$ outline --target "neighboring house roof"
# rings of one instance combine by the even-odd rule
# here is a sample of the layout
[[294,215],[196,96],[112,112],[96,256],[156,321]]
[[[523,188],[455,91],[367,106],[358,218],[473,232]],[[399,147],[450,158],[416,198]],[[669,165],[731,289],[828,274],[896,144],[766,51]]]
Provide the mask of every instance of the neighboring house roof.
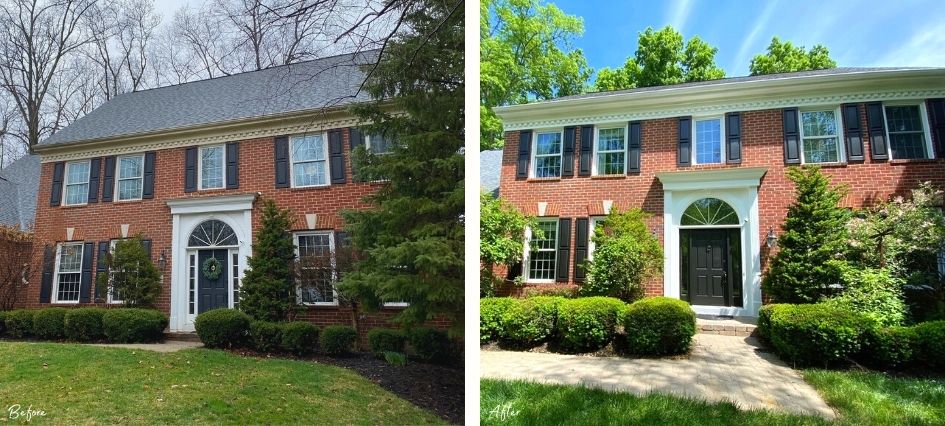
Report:
[[480,181],[481,189],[486,192],[491,193],[494,197],[498,197],[499,193],[501,166],[503,150],[496,150],[484,151],[480,152]]
[[367,75],[361,66],[373,63],[379,51],[372,51],[345,54],[250,72],[123,94],[112,99],[41,142],[40,146],[65,144],[196,127],[205,125],[337,107],[370,99],[369,95],[360,89]]
[[0,225],[19,227],[24,230],[30,228],[34,222],[40,171],[40,157],[36,155],[25,155],[0,171]]

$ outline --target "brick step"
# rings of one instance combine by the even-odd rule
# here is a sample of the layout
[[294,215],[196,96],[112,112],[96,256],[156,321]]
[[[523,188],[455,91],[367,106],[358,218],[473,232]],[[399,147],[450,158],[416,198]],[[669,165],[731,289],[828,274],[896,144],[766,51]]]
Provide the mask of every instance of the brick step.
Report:
[[699,317],[697,320],[697,333],[746,337],[751,335],[757,327],[752,320],[711,318],[705,318]]
[[201,342],[199,338],[195,332],[164,332],[164,340],[169,341]]

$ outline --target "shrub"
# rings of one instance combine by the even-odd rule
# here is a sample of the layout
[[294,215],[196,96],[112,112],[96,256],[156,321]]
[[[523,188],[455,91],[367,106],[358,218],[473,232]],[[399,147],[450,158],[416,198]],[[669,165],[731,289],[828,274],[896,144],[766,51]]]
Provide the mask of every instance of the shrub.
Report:
[[869,319],[857,313],[822,304],[805,304],[803,305],[793,305],[774,311],[770,318],[769,338],[775,351],[787,361],[800,365],[829,365],[859,351],[862,336],[873,324]]
[[640,300],[628,306],[624,314],[624,326],[627,336],[628,353],[639,355],[669,355],[686,353],[690,348],[692,339],[696,331],[696,317],[695,313],[686,302],[676,299],[664,297],[652,297]]
[[103,295],[110,290],[119,295],[125,307],[152,307],[162,291],[160,270],[153,264],[150,254],[144,245],[141,234],[131,238],[117,241],[113,250],[103,257],[105,268],[103,272],[97,274],[96,285]]
[[106,310],[101,308],[79,308],[69,310],[65,316],[64,330],[66,339],[78,341],[96,341],[104,338],[103,325],[103,317]]
[[506,297],[501,297],[497,298],[486,298],[480,299],[480,339],[481,343],[492,341],[498,339],[502,330],[502,319],[504,314],[512,305],[516,304],[520,300]]
[[5,323],[7,311],[0,311],[0,336],[3,336],[6,332],[6,325]]
[[494,274],[493,269],[494,265],[508,265],[521,261],[525,248],[525,231],[527,227],[535,227],[537,221],[532,217],[527,217],[520,212],[518,208],[500,198],[494,198],[491,194],[483,192],[480,196],[480,261],[482,266],[480,270],[480,296],[493,296],[497,285],[501,283],[502,279]]
[[292,321],[281,325],[282,333],[281,348],[285,351],[300,356],[307,355],[314,352],[319,336],[319,329],[313,324],[303,321]]
[[450,350],[450,342],[446,332],[429,328],[416,328],[410,331],[410,342],[416,354],[420,359],[431,362],[444,362],[449,358]]
[[322,350],[329,355],[344,355],[350,353],[352,348],[358,337],[354,328],[349,326],[333,325],[325,328],[321,334],[319,341]]
[[770,339],[770,319],[772,314],[777,310],[792,305],[786,304],[769,304],[763,306],[760,308],[757,323],[757,329],[756,329],[758,337],[764,340]]
[[918,324],[912,327],[916,336],[915,359],[920,365],[927,366],[934,370],[943,371],[940,369],[945,368],[945,321],[933,321]]
[[383,328],[375,328],[370,330],[367,337],[371,351],[378,357],[382,357],[384,352],[403,352],[407,337],[403,331]]
[[643,292],[643,283],[648,279],[657,275],[662,271],[663,261],[663,250],[658,238],[651,233],[646,223],[649,215],[640,209],[633,209],[621,213],[615,208],[594,231],[593,240],[596,246],[593,260],[586,263],[587,281],[579,290],[583,296],[607,296],[616,297],[629,302],[641,297]]
[[845,289],[840,295],[828,299],[823,303],[841,309],[861,313],[883,327],[901,325],[906,316],[907,308],[903,298],[902,288],[905,281],[894,277],[887,270],[856,268],[841,262],[840,270]]
[[33,335],[39,339],[50,340],[61,340],[64,336],[64,323],[66,312],[66,308],[45,308],[37,311],[33,317]]
[[249,333],[252,346],[257,351],[269,353],[278,351],[281,348],[283,336],[283,323],[264,321],[251,321],[250,326]]
[[249,332],[251,319],[246,313],[233,309],[214,309],[198,315],[195,321],[195,328],[198,336],[207,348],[227,348],[240,347],[246,343]]
[[561,348],[567,351],[583,352],[597,350],[604,347],[613,339],[619,312],[625,308],[626,304],[616,298],[602,297],[587,297],[589,298],[569,299],[564,301],[558,306],[556,326],[556,335]]
[[541,296],[561,297],[570,299],[579,297],[579,286],[565,286],[555,285],[553,286],[541,285],[539,286],[533,286],[522,288],[522,297],[527,298]]
[[5,322],[7,333],[10,337],[19,338],[29,337],[32,335],[33,325],[33,316],[36,311],[21,309],[7,312]]
[[896,368],[909,364],[913,361],[915,349],[917,342],[917,335],[914,328],[894,326],[883,328],[873,328],[864,333],[862,341],[862,349],[858,358],[868,365],[881,369]]
[[383,357],[388,364],[392,365],[401,366],[405,365],[407,361],[407,357],[404,353],[400,352],[383,352]]
[[502,316],[502,332],[500,337],[513,344],[525,347],[537,345],[549,338],[554,329],[558,305],[566,299],[558,297],[539,296],[522,300],[510,306]]
[[144,343],[160,341],[163,337],[163,330],[168,326],[168,317],[157,310],[134,308],[123,308],[119,309],[107,309],[102,318],[103,330],[107,340],[117,343]]

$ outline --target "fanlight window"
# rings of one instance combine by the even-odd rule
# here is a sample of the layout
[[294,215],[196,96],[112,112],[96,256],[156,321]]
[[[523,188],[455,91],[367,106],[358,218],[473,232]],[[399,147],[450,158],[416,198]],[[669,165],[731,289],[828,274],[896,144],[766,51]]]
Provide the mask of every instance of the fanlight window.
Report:
[[735,211],[730,205],[723,201],[715,198],[703,198],[692,203],[685,211],[682,217],[681,224],[685,226],[714,225],[739,225],[738,216]]
[[192,233],[189,239],[188,246],[193,247],[222,246],[233,246],[238,244],[238,239],[230,226],[219,220],[213,219],[202,222]]

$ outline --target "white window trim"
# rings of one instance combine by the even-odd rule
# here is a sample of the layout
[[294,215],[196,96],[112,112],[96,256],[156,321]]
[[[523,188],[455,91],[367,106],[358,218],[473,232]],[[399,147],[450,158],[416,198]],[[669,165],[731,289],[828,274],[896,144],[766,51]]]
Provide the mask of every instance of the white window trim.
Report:
[[[887,150],[890,160],[897,160],[893,156],[888,122],[886,114],[886,106],[918,106],[921,120],[921,124],[923,128],[924,141],[928,159],[936,159],[931,137],[930,126],[928,118],[928,114],[924,100],[904,100],[902,101],[886,101],[881,104],[882,106],[884,130],[886,139]],[[906,160],[913,160],[911,159],[903,159]]]
[[595,233],[596,227],[602,222],[606,219],[606,216],[591,216],[588,222],[589,226],[588,235],[588,250],[587,261],[591,261],[593,258],[593,254],[596,248],[596,244],[593,240]]
[[[225,144],[219,144],[217,145],[208,145],[199,147],[198,152],[197,164],[198,174],[197,178],[198,182],[198,190],[216,190],[225,189],[226,185],[226,166],[227,162],[226,155],[226,148]],[[205,149],[214,148],[216,147],[220,148],[222,160],[221,175],[221,186],[209,188],[204,187],[202,178],[203,172],[203,167],[202,154]]]
[[[525,231],[525,243],[523,261],[523,272],[526,283],[539,284],[552,284],[556,282],[556,278],[546,279],[530,279],[530,261],[532,229],[531,227],[527,227]],[[555,254],[557,256],[558,243],[559,243],[557,231],[559,224],[559,217],[542,217],[537,219],[539,222],[546,221],[550,222],[554,221],[556,230],[555,235],[555,240],[553,245]],[[557,259],[555,256],[555,273],[557,269]]]
[[[143,153],[139,154],[120,155],[116,158],[114,175],[115,177],[115,185],[113,190],[115,195],[115,202],[134,201],[143,199],[143,185],[145,155]],[[141,159],[141,174],[135,178],[120,178],[121,158],[138,157]],[[122,199],[119,190],[120,186],[119,183],[123,180],[133,180],[133,179],[141,181],[141,186],[137,197],[135,198]]]
[[386,302],[382,305],[385,307],[409,307],[411,303],[407,302]]
[[[81,300],[81,266],[84,261],[84,242],[65,242],[57,244],[55,267],[54,272],[55,270],[51,299],[51,303],[56,304],[79,304]],[[65,301],[61,301],[58,299],[60,282],[61,251],[64,246],[69,246],[71,245],[79,246],[79,251],[80,255],[79,284],[80,290],[78,299],[74,301],[69,300]],[[70,274],[74,274],[72,271]]]
[[373,135],[369,134],[365,135],[365,149],[369,152],[375,155],[387,155],[391,153],[390,151],[384,152],[374,152],[374,151],[372,147],[371,140],[373,139]]
[[[691,163],[695,165],[714,165],[718,164],[722,165],[726,164],[727,160],[725,147],[726,137],[725,115],[692,116],[691,120],[691,150],[692,154]],[[720,158],[720,162],[702,163],[698,162],[698,146],[696,126],[698,121],[707,121],[710,120],[718,120],[720,124],[720,135],[719,140]]]
[[[798,127],[800,147],[801,164],[830,165],[845,164],[847,160],[845,149],[845,137],[840,106],[826,107],[807,107],[798,110]],[[834,162],[807,162],[804,147],[804,140],[806,136],[804,134],[803,113],[818,112],[824,112],[833,110],[835,119],[835,126],[837,130],[837,135],[836,135],[838,147],[838,161]]]
[[[114,298],[111,284],[111,280],[109,280],[107,291],[107,298],[106,302],[109,304],[121,304],[125,302],[123,300],[119,300]],[[109,254],[114,254],[115,247],[119,241],[125,240],[125,237],[120,239],[111,239],[109,242]],[[109,270],[110,275],[111,274],[112,270]]]
[[[327,131],[322,133],[304,134],[293,135],[289,139],[289,168],[291,187],[296,188],[327,187],[331,185],[331,176],[329,152],[329,144]],[[319,184],[307,185],[297,185],[295,181],[295,176],[294,169],[295,165],[293,143],[295,139],[308,136],[314,136],[317,135],[321,135],[323,148],[325,166],[325,183],[320,185]]]
[[[628,125],[624,124],[623,126],[617,125],[609,125],[595,126],[594,134],[592,144],[592,175],[599,176],[613,176],[626,175],[627,169],[628,156],[627,153],[629,132]],[[618,128],[624,128],[624,146],[622,151],[624,154],[623,168],[622,173],[614,174],[602,175],[598,173],[599,167],[599,153],[598,148],[599,134],[601,130],[617,129]],[[621,152],[617,150],[611,150],[604,152],[608,153]]]
[[[533,136],[531,141],[530,168],[530,178],[547,179],[560,178],[563,167],[564,135],[563,129],[544,129],[533,131]],[[539,134],[549,134],[551,133],[558,133],[560,137],[560,150],[557,155],[561,159],[558,176],[537,177],[537,159],[539,156],[537,153],[537,143]],[[549,154],[547,155],[541,155],[541,157],[553,157],[555,154]]]
[[68,203],[68,188],[70,184],[75,185],[79,185],[83,184],[82,182],[74,183],[69,183],[69,165],[76,164],[85,163],[89,165],[88,169],[88,173],[84,182],[88,187],[91,173],[91,160],[80,160],[78,161],[71,161],[66,163],[64,169],[61,204],[64,206],[80,206],[88,204],[88,190],[85,194],[85,201],[81,203]]
[[[296,258],[299,258],[299,236],[328,235],[329,241],[329,249],[331,253],[334,264],[335,249],[334,232],[329,229],[324,231],[302,231],[293,233],[293,239]],[[306,306],[339,306],[339,302],[336,285],[337,277],[337,272],[333,266],[332,277],[332,284],[333,302],[302,302],[301,287],[296,287],[297,297],[297,303]]]

